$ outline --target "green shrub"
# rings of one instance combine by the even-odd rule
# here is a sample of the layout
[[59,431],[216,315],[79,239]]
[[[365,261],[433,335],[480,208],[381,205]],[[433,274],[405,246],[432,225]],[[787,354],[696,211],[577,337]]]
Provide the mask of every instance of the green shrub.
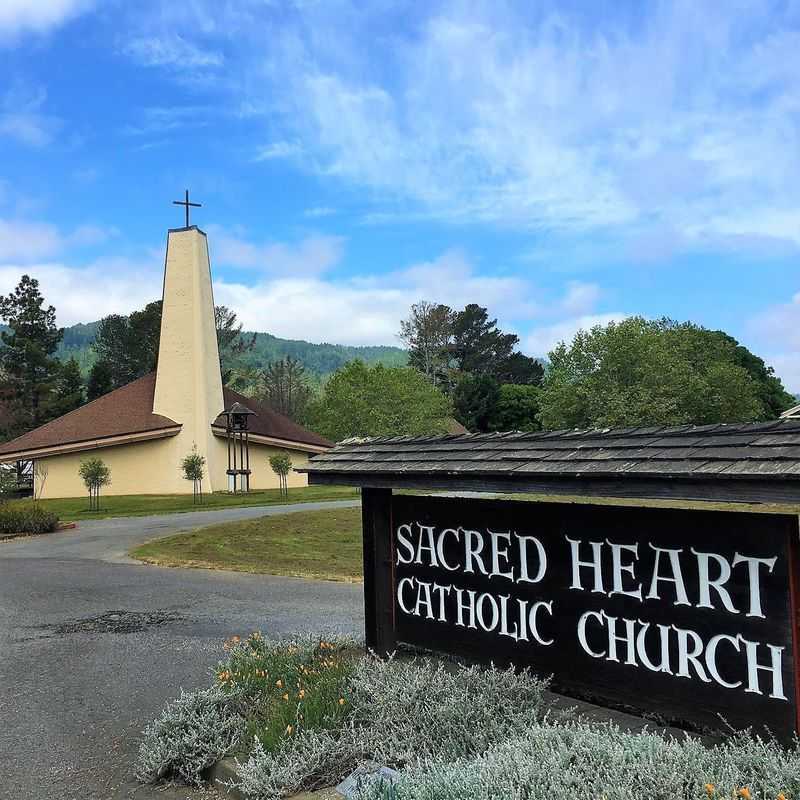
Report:
[[265,749],[272,750],[281,746],[285,740],[306,729],[319,730],[337,728],[350,710],[350,703],[345,699],[348,693],[348,682],[357,655],[354,642],[344,638],[333,641],[311,636],[271,641],[256,633],[242,641],[232,641],[228,659],[217,667],[217,679],[225,690],[234,692],[243,699],[247,707],[248,727],[251,739],[257,738]]
[[33,534],[46,533],[55,531],[58,525],[59,519],[57,514],[47,510],[37,502],[29,500],[13,501],[0,504],[0,535],[8,535],[28,533]]

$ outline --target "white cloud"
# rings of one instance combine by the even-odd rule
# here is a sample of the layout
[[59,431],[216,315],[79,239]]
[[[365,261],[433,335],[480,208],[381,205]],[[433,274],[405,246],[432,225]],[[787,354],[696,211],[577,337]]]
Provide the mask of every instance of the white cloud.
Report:
[[45,223],[0,219],[0,259],[7,260],[35,260],[57,254],[63,245],[63,238],[55,226]]
[[307,209],[303,212],[305,217],[310,218],[321,218],[331,216],[336,214],[336,209],[324,206],[318,206]]
[[119,258],[99,260],[84,267],[72,267],[58,262],[30,264],[5,264],[0,267],[0,294],[5,294],[13,290],[24,273],[39,280],[41,291],[46,303],[54,305],[57,313],[57,321],[60,326],[92,321],[111,313],[127,314],[160,297],[162,282],[161,269],[156,262],[140,262]]
[[79,226],[71,232],[64,234],[55,226],[45,222],[0,218],[0,261],[12,261],[31,262],[55,256],[61,257],[71,248],[98,245],[117,235],[119,231],[115,228],[110,228],[89,224]]
[[259,148],[254,158],[256,162],[271,160],[292,158],[302,153],[303,148],[298,142],[282,141],[275,141],[263,146]]
[[524,338],[523,349],[531,355],[545,357],[559,342],[564,342],[569,345],[576,333],[580,330],[588,330],[597,325],[606,325],[611,322],[622,320],[631,315],[622,312],[611,312],[598,314],[589,314],[563,320],[550,325],[535,328]]
[[601,288],[596,284],[577,281],[570,281],[567,285],[567,290],[565,296],[561,302],[561,307],[564,313],[570,315],[583,315],[594,309],[602,294]]
[[128,41],[124,48],[125,54],[147,67],[168,66],[182,69],[217,67],[223,65],[224,59],[220,52],[206,49],[188,40],[180,34],[167,34],[137,37]]
[[782,379],[786,388],[795,393],[800,392],[800,291],[790,298],[789,302],[770,307],[752,317],[747,324],[747,331],[749,336],[757,346],[757,351]]
[[40,86],[32,86],[18,81],[11,85],[0,100],[0,137],[8,137],[28,146],[42,147],[50,143],[61,124],[60,119],[42,112],[47,96],[46,90]]
[[311,235],[296,243],[289,244],[280,242],[256,243],[244,237],[246,232],[239,230],[229,231],[213,224],[209,228],[212,256],[218,265],[258,270],[272,275],[289,276],[313,275],[325,272],[340,262],[345,241],[342,237],[325,235]]
[[336,280],[319,275],[306,277],[278,276],[250,285],[223,278],[215,281],[215,299],[235,310],[247,328],[269,332],[283,337],[351,344],[399,344],[398,333],[400,320],[406,317],[412,304],[423,298],[458,308],[477,300],[501,317],[500,324],[507,325],[515,319],[523,319],[536,312],[535,288],[525,280],[513,277],[493,277],[478,274],[462,252],[450,251],[428,262],[413,265],[379,277],[362,275]]
[[[796,187],[800,178],[800,72],[792,67],[799,38],[794,18],[762,0],[737,5],[735,13],[720,15],[715,3],[651,3],[642,14],[616,5],[614,13],[598,15],[592,4],[511,4],[488,2],[430,4],[399,30],[388,24],[386,14],[349,2],[296,4],[291,15],[277,15],[251,4],[223,9],[224,23],[213,19],[214,3],[197,0],[192,5],[202,42],[236,43],[225,50],[232,107],[257,109],[271,140],[253,155],[261,160],[303,155],[302,167],[362,188],[376,219],[405,214],[566,234],[609,232],[643,258],[653,246],[659,252],[714,247],[731,238],[757,249],[776,239],[798,244]],[[187,31],[177,12],[169,17],[170,30]]]
[[24,32],[45,33],[92,7],[93,3],[86,0],[1,0],[0,5],[0,40],[15,37]]

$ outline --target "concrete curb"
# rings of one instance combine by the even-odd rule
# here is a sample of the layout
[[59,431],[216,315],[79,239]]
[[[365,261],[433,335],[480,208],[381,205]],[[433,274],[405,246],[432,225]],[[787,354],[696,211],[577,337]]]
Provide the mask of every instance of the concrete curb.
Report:
[[[221,760],[210,769],[208,776],[209,782],[221,796],[233,800],[246,800],[245,796],[237,789],[227,787],[223,784],[238,778],[235,759],[230,757]],[[310,792],[293,795],[286,800],[342,800],[343,796],[332,787]]]

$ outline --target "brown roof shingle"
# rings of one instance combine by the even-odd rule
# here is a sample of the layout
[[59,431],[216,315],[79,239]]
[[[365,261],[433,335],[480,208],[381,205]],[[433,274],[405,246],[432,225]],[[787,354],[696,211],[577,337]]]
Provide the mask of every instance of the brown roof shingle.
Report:
[[[283,415],[253,399],[246,397],[226,387],[223,390],[225,407],[229,408],[236,402],[241,403],[254,412],[256,416],[250,417],[248,427],[250,433],[283,440],[290,442],[298,442],[320,447],[332,447],[333,443],[327,439],[305,428]],[[225,428],[225,419],[220,415],[213,424],[217,428]]]
[[[32,431],[0,445],[0,459],[5,455],[52,448],[105,438],[138,433],[152,432],[177,427],[180,423],[152,412],[156,374],[152,372]],[[332,443],[257,402],[225,388],[224,399],[226,408],[236,401],[243,403],[257,414],[250,418],[250,432],[290,442],[298,442],[321,447],[330,447]],[[212,425],[224,428],[224,418],[218,417]]]
[[0,445],[0,456],[11,453],[59,446],[114,436],[153,431],[175,427],[180,424],[166,417],[152,412],[156,373],[152,372],[81,407],[16,438]]
[[732,484],[773,482],[779,489],[750,492],[752,497],[780,496],[780,501],[800,502],[800,419],[784,419],[771,422],[668,427],[660,426],[598,430],[567,430],[532,433],[500,433],[408,438],[404,437],[345,441],[312,459],[305,470],[313,482],[416,488],[420,485],[480,489],[485,485],[493,490],[536,491],[563,486],[578,494],[583,486],[598,496],[600,485],[610,494],[640,491],[634,486],[648,481],[648,491],[653,491],[653,481],[660,482],[665,495],[690,496],[678,484],[715,482],[717,496],[733,495],[740,490],[718,491],[721,480]]

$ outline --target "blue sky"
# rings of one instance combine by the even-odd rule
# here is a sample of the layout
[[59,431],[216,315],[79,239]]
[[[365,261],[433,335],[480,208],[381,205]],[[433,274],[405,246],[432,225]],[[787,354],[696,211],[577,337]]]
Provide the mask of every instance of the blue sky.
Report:
[[248,328],[315,341],[395,344],[399,320],[415,300],[484,304],[536,356],[581,327],[634,314],[674,317],[725,329],[766,358],[795,392],[800,385],[800,1],[736,0],[701,2],[400,2],[161,0],[1,0],[0,5],[0,291],[8,291],[24,271],[38,277],[62,325],[130,311],[159,296],[166,228],[182,225],[181,210],[170,205],[187,187],[204,206],[193,218],[210,236],[216,299],[234,308]]

